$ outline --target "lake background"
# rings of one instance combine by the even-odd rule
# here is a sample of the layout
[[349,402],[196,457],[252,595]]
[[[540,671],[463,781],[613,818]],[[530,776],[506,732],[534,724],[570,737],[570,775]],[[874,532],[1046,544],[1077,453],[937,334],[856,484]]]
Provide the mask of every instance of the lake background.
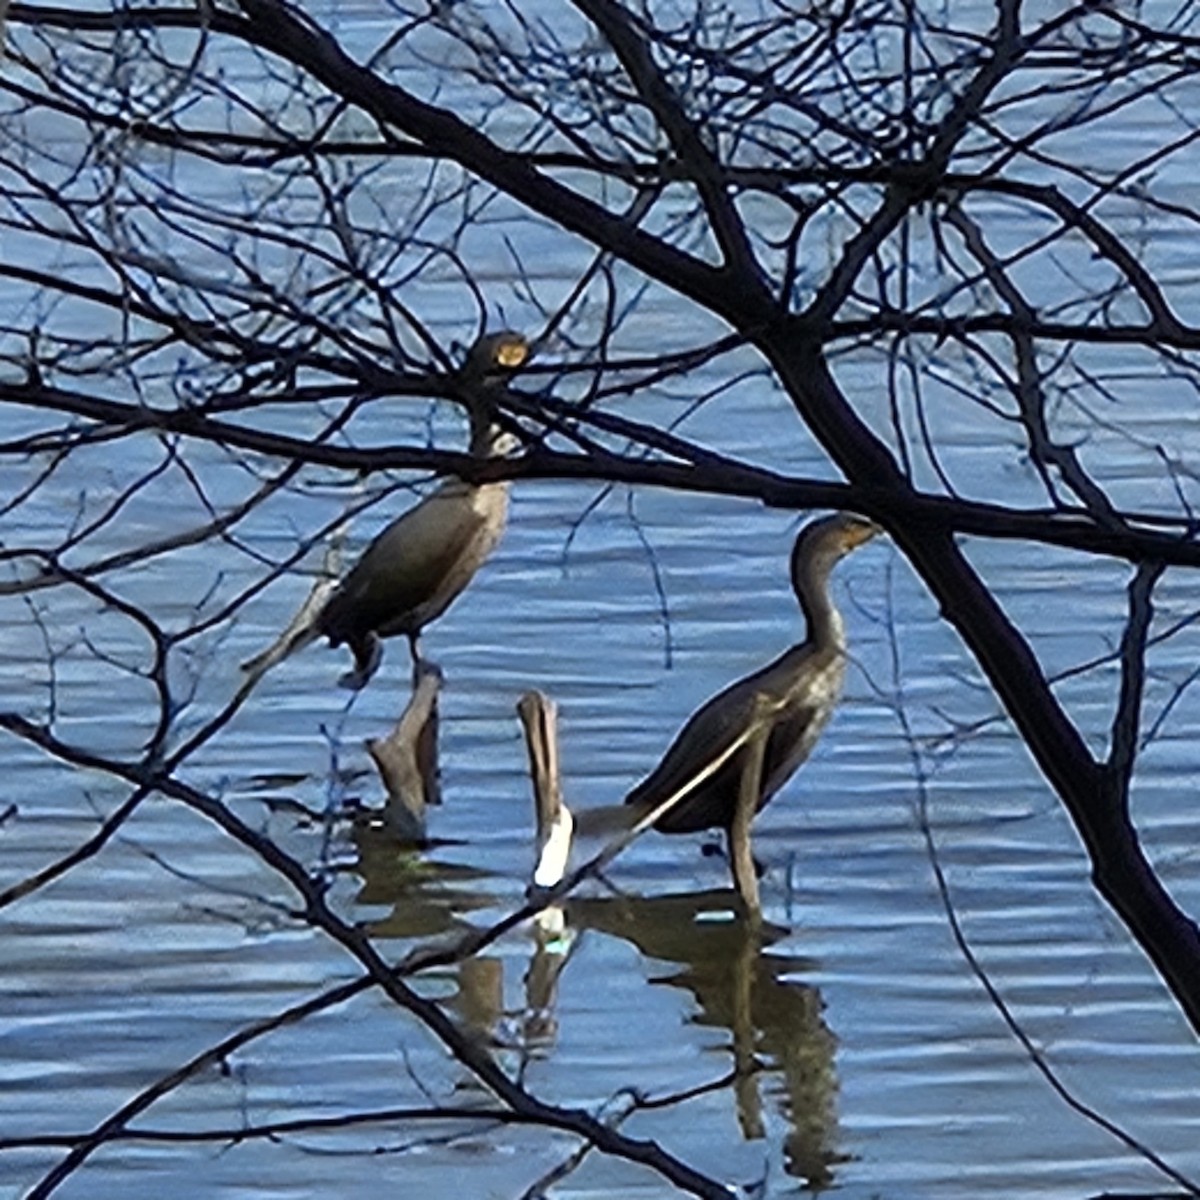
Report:
[[[420,978],[534,1093],[552,1102],[614,1113],[632,1089],[650,1099],[697,1089],[685,1102],[632,1114],[621,1124],[723,1182],[765,1181],[769,1197],[828,1187],[844,1197],[1064,1197],[1173,1187],[1129,1144],[1068,1104],[1042,1072],[1181,1171],[1200,1178],[1195,1039],[1142,955],[1092,891],[1079,842],[965,653],[902,558],[884,538],[846,559],[833,578],[853,653],[845,700],[813,757],[755,825],[768,933],[759,947],[728,914],[727,868],[694,838],[643,837],[569,908],[570,957],[522,929],[463,966]],[[181,771],[311,867],[330,871],[337,908],[373,929],[388,956],[467,924],[490,924],[519,904],[533,863],[532,805],[514,702],[533,686],[558,702],[565,789],[573,808],[615,802],[653,766],[688,713],[801,636],[786,569],[798,517],[726,499],[553,482],[515,485],[509,532],[471,587],[423,641],[447,677],[440,710],[444,805],[431,813],[431,833],[452,843],[415,856],[343,819],[315,825],[296,814],[381,799],[362,741],[390,728],[407,696],[407,651],[393,642],[373,684],[354,700],[335,685],[348,656],[316,644],[269,673],[234,721]],[[180,804],[150,798],[98,857],[0,913],[6,957],[0,1042],[0,1137],[14,1139],[87,1130],[160,1075],[234,1031],[355,973],[345,955],[279,909],[287,894],[263,865]],[[571,1154],[573,1142],[538,1129],[443,1121],[233,1141],[242,1125],[485,1098],[428,1033],[378,995],[372,993],[256,1042],[154,1106],[140,1130],[231,1130],[229,1139],[191,1145],[142,1139],[106,1146],[61,1195],[365,1197],[398,1186],[429,1198],[517,1196]],[[7,707],[45,720],[52,694],[59,736],[117,755],[135,754],[153,726],[152,689],[113,664],[146,664],[146,644],[131,624],[62,588],[0,598],[0,687]],[[264,569],[377,485],[310,468],[237,527],[237,544],[208,542],[113,576],[114,589],[179,630],[264,578]],[[1052,675],[1112,654],[1125,618],[1127,572],[1104,561],[1020,543],[971,541],[966,548]],[[713,391],[677,432],[748,461],[807,478],[837,478],[755,357],[742,351],[613,407],[648,423],[672,423]],[[78,845],[128,792],[102,775],[74,772],[6,736],[0,883],[13,885]],[[1185,467],[1195,458],[1195,415],[1181,417],[1177,391],[1155,387],[1113,434],[1065,398],[1054,415],[1064,439],[1086,427],[1090,463],[1119,503],[1178,508],[1157,444]],[[1168,887],[1189,912],[1199,909],[1191,807],[1200,709],[1186,689],[1143,757],[1134,793],[1137,824]],[[274,640],[308,590],[322,547],[172,658],[172,682],[192,692],[177,737],[225,704],[241,682],[237,664]],[[16,509],[5,545],[43,545],[101,511],[164,452],[150,437],[80,450]],[[1043,499],[1017,438],[985,408],[958,400],[932,376],[923,399],[947,470],[973,494],[1019,505]],[[179,469],[169,466],[80,550],[82,562],[191,528],[207,515]],[[371,404],[350,431],[358,443],[462,445],[453,412],[397,398]],[[652,290],[618,334],[625,357],[697,344],[724,331],[680,318],[676,301]],[[495,227],[481,227],[466,248],[500,324],[538,332]],[[547,1194],[564,1198],[674,1195],[647,1172],[595,1155]],[[548,303],[568,293],[588,256],[507,211],[498,225],[519,229]],[[1118,674],[1104,662],[1063,682],[1060,694],[1095,750],[1105,747]],[[188,445],[188,462],[221,509],[258,487],[265,463],[207,446]],[[838,380],[881,436],[891,436],[877,353],[867,346],[837,360]],[[1161,713],[1197,655],[1187,628],[1151,654],[1147,714]],[[31,1147],[0,1153],[0,1195],[22,1195],[63,1151]],[[453,282],[423,290],[423,312],[444,339],[470,340]],[[352,521],[345,551],[350,559],[414,497],[400,488]],[[1157,632],[1194,610],[1193,581],[1176,572],[1159,585]],[[1030,1043],[1016,1038],[954,936],[935,862],[970,950]],[[282,406],[253,420],[299,435],[319,427],[316,415]],[[1196,255],[1173,242],[1181,317]],[[16,497],[41,465],[6,462],[4,497]],[[220,190],[222,180],[182,160],[174,184]],[[587,355],[551,340],[542,363],[581,363]],[[1132,109],[1122,119],[1151,144],[1166,134]],[[26,412],[6,409],[7,438],[39,426]],[[374,27],[344,8],[340,17],[368,44]],[[1016,211],[998,229],[1024,238]]]

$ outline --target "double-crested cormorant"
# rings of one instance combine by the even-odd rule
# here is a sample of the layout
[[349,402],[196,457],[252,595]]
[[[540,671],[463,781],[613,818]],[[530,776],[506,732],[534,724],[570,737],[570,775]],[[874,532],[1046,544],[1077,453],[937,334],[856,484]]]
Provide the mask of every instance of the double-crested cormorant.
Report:
[[733,877],[748,909],[758,912],[757,876],[750,850],[749,822],[808,757],[840,697],[846,670],[845,624],[828,591],[828,577],[838,560],[880,532],[876,525],[858,516],[840,514],[810,523],[799,534],[791,556],[791,582],[807,623],[807,638],[762,669],[727,687],[693,714],[676,737],[657,768],[626,797],[632,823],[648,817],[656,808],[667,805],[652,826],[664,833],[686,833],[719,826],[727,831]]
[[[506,480],[477,485],[451,478],[385,528],[373,541],[330,598],[317,619],[317,633],[327,636],[332,647],[347,643],[354,654],[355,669],[342,681],[354,688],[365,685],[381,657],[380,639],[404,634],[408,639],[414,663],[418,658],[418,638],[423,628],[442,614],[462,591],[501,537],[507,516],[509,484]],[[473,346],[458,377],[456,391],[467,405],[471,422],[470,453],[489,458],[509,451],[514,439],[495,424],[487,391],[524,366],[531,354],[530,343],[520,334],[507,331],[484,337]]]

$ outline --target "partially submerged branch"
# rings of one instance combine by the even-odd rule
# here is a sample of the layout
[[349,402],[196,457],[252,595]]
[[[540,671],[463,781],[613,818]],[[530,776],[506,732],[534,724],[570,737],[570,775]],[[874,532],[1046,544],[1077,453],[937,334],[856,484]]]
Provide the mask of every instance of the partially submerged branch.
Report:
[[435,664],[421,659],[415,669],[415,688],[408,704],[393,730],[386,737],[367,740],[366,747],[379,773],[387,794],[383,818],[385,826],[405,843],[422,844],[427,840],[426,811],[428,805],[437,803],[437,772],[436,739],[437,701],[442,682],[442,672]]
[[525,736],[535,803],[537,860],[532,879],[534,889],[549,889],[559,883],[565,873],[570,854],[574,824],[572,813],[563,800],[559,767],[557,732],[557,706],[541,692],[535,690],[525,694],[518,702],[517,709]]

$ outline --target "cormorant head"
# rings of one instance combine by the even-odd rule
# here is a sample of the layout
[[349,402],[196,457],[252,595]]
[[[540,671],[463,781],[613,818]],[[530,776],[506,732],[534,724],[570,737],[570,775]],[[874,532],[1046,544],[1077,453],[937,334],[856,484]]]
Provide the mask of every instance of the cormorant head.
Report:
[[462,381],[469,384],[488,385],[505,381],[527,364],[533,353],[531,342],[520,333],[506,330],[480,338],[470,349],[460,373]]
[[497,399],[495,391],[526,365],[533,353],[533,346],[522,334],[507,330],[481,337],[471,348],[451,387],[452,398],[466,407],[471,425],[471,452],[489,457],[506,453],[517,443],[509,434],[501,433],[496,421]]
[[814,571],[819,574],[827,573],[842,557],[882,532],[881,527],[868,519],[849,513],[838,513],[832,516],[813,521],[802,529],[793,548],[791,565],[793,581],[797,581]]

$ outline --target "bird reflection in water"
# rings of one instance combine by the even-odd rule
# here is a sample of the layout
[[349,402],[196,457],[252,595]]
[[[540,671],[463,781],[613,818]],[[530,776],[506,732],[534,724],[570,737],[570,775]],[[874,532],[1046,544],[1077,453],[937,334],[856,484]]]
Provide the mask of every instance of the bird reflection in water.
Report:
[[[468,931],[468,913],[500,904],[500,898],[485,884],[490,874],[430,857],[453,843],[431,839],[425,824],[426,806],[437,775],[436,747],[425,745],[424,733],[442,681],[441,671],[425,660],[417,666],[417,685],[402,716],[387,737],[367,742],[387,794],[384,807],[357,811],[352,827],[357,859],[353,869],[363,878],[357,901],[362,906],[390,905],[390,913],[365,925],[375,937],[415,939]],[[449,968],[458,989],[452,1005],[464,1030],[492,1048],[519,1052],[518,1076],[526,1062],[554,1043],[557,1032],[555,1012],[557,979],[572,943],[558,910],[546,911],[531,926],[534,946],[525,979],[523,1003],[513,1011],[505,1007],[503,960],[476,954]]]
[[373,917],[363,925],[374,937],[401,939],[418,939],[466,930],[465,915],[499,904],[499,898],[488,886],[490,873],[477,868],[434,857],[451,843],[428,841],[419,847],[400,841],[388,827],[364,814],[354,821],[351,835],[357,858],[349,869],[362,880],[354,901],[358,907],[389,910],[385,915]]
[[[433,857],[451,844],[426,841],[424,848],[404,844],[380,821],[359,821],[352,832],[358,859],[351,869],[363,879],[354,903],[363,908],[388,907],[387,913],[364,922],[363,927],[375,938],[416,940],[468,932],[470,913],[501,906],[503,899],[490,885],[491,873]],[[523,1073],[523,1063],[547,1053],[557,1038],[557,983],[574,938],[559,922],[534,923],[528,935],[532,944],[525,970],[521,997],[510,1005],[505,997],[505,961],[514,965],[511,953],[501,958],[478,953],[442,971],[428,971],[424,977],[452,980],[456,991],[450,1005],[464,1030],[485,1046],[516,1055],[518,1077]]]
[[[761,1088],[776,1078],[782,1083],[780,1109],[789,1127],[784,1139],[784,1169],[814,1189],[830,1186],[837,1161],[835,1039],[823,1020],[823,1005],[817,989],[796,979],[814,965],[803,958],[767,952],[785,933],[759,920],[744,921],[732,908],[733,897],[727,890],[643,898],[627,897],[569,898],[542,912],[538,921],[557,924],[562,945],[593,932],[624,940],[648,960],[678,966],[669,974],[651,977],[651,982],[690,991],[696,1005],[695,1024],[728,1029],[733,1063],[731,1086],[744,1138],[758,1140],[767,1134]],[[561,793],[554,703],[539,693],[531,692],[518,705],[529,757],[537,824],[537,859],[533,882],[533,894],[558,886],[566,869],[574,821]],[[542,1016],[550,1028],[550,1013],[543,998]],[[561,973],[566,959],[558,959],[554,979]]]
[[[650,983],[690,992],[696,1008],[690,1020],[700,1026],[728,1030],[733,1067],[732,1086],[741,1133],[748,1141],[766,1137],[763,1093],[778,1095],[778,1107],[789,1128],[783,1140],[784,1170],[813,1190],[831,1186],[835,1165],[845,1158],[837,1152],[835,1037],[826,1024],[819,989],[797,978],[813,969],[813,961],[768,950],[784,933],[766,924],[741,921],[731,910],[728,890],[649,897],[607,897],[572,899],[565,904],[566,922],[582,938],[590,930],[631,943],[648,961]],[[652,964],[666,964],[673,969],[657,974]]]
[[[732,1070],[729,1086],[743,1138],[757,1141],[768,1134],[771,1105],[787,1125],[782,1141],[785,1172],[815,1190],[831,1185],[838,1161],[836,1039],[825,1023],[820,993],[800,978],[813,967],[809,959],[770,951],[782,931],[734,918],[728,890],[652,897],[604,897],[572,899],[564,903],[560,925],[533,926],[519,997],[506,999],[505,972],[516,965],[510,951],[503,958],[478,954],[447,970],[456,990],[450,1003],[461,1027],[481,1043],[506,1056],[518,1080],[529,1062],[553,1058],[559,1029],[558,985],[571,964],[571,949],[595,935],[617,938],[635,947],[645,961],[650,986],[678,989],[690,995],[694,1010],[687,1019],[696,1026],[727,1031]],[[436,860],[399,846],[394,835],[377,826],[355,831],[362,885],[356,903],[366,907],[390,906],[389,914],[371,920],[366,926],[375,937],[417,939],[465,930],[467,913],[500,904],[485,872]]]

